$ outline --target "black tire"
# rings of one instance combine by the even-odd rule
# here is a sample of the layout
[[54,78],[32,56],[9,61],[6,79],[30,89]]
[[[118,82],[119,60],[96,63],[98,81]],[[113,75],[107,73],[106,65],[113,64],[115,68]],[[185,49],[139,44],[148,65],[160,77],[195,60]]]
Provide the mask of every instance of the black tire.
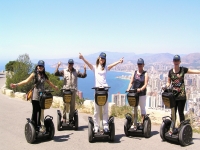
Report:
[[54,136],[55,132],[55,129],[54,124],[52,120],[53,119],[47,119],[43,122],[45,123],[46,131],[47,132],[49,133],[48,140],[52,140]]
[[50,129],[49,134],[49,140],[52,140],[54,137],[55,133],[55,129],[53,121],[51,121]]
[[36,136],[35,128],[34,127],[32,123],[26,123],[25,128],[25,137],[28,143],[32,144],[35,140]]
[[127,137],[129,136],[128,130],[130,129],[129,121],[126,119],[125,118],[124,127],[124,132]]
[[166,139],[165,136],[165,133],[169,131],[171,123],[171,120],[167,119],[163,122],[162,123],[160,129],[160,136],[163,141],[167,140]]
[[61,117],[58,113],[57,115],[57,130],[60,131],[61,131]]
[[110,128],[110,141],[114,142],[115,138],[115,124],[113,123],[111,123]]
[[192,138],[193,134],[191,125],[189,124],[185,124],[187,125],[184,125],[181,129],[179,133],[179,141],[182,146],[186,146],[190,144],[192,142]]
[[149,117],[148,119],[144,121],[144,128],[143,133],[144,131],[144,136],[145,138],[149,138],[151,135],[151,121]]
[[88,126],[88,140],[90,143],[93,142],[93,126],[89,121]]
[[79,124],[78,114],[75,114],[74,117],[75,124],[74,127],[75,125],[75,130],[78,130]]

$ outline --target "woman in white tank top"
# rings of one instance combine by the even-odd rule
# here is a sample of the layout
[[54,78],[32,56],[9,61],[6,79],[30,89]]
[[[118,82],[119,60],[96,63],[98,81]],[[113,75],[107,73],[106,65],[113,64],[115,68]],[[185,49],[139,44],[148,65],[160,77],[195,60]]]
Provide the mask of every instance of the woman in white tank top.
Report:
[[[104,86],[108,86],[106,79],[106,75],[107,71],[108,71],[113,67],[120,63],[123,63],[123,58],[122,58],[118,61],[111,64],[107,66],[106,65],[106,54],[102,52],[97,59],[96,64],[97,65],[93,65],[86,60],[80,52],[79,54],[79,58],[83,60],[94,73],[95,75],[95,87]],[[98,132],[99,128],[99,107],[95,102],[94,105],[94,127],[95,133]],[[105,132],[108,131],[108,123],[107,125],[108,117],[108,100],[107,102],[103,107],[104,110],[103,115],[103,120],[104,130]]]

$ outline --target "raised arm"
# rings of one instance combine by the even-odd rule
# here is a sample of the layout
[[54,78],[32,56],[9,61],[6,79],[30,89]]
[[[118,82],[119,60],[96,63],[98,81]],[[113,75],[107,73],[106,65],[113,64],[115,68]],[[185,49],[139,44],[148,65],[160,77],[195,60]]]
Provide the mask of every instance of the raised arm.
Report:
[[21,86],[28,83],[29,82],[34,78],[35,74],[34,73],[30,73],[32,74],[26,79],[18,83],[13,84],[12,82],[10,85],[11,88],[16,88],[17,86]]
[[200,74],[200,70],[195,70],[197,69],[194,70],[190,69],[189,68],[187,73],[190,74]]
[[58,62],[58,64],[55,70],[54,75],[57,76],[63,76],[64,74],[63,70],[61,71],[58,70],[61,64],[61,62]]
[[78,75],[76,75],[80,78],[85,78],[87,76],[86,71],[86,65],[84,63],[84,72],[82,73],[78,71]]
[[108,70],[109,70],[113,67],[120,63],[123,63],[123,58],[120,59],[120,60],[109,65],[108,66]]
[[88,62],[83,56],[80,52],[79,54],[79,59],[82,59],[88,66],[92,71],[93,69],[93,65]]

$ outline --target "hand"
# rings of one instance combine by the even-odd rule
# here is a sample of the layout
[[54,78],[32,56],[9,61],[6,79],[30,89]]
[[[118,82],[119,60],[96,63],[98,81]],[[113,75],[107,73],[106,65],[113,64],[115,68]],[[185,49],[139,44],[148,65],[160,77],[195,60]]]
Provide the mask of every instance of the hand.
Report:
[[142,91],[141,90],[139,87],[137,90],[138,93]]
[[57,92],[59,90],[57,86],[54,86],[54,87],[56,90]]
[[82,54],[80,52],[79,55],[79,59],[82,59],[83,61],[84,58]]
[[61,63],[62,62],[58,62],[58,67],[60,67]]
[[125,57],[123,57],[118,61],[121,63],[123,63],[123,58]]
[[86,71],[86,64],[84,64],[84,68]]
[[165,90],[167,87],[167,85],[163,85],[162,88],[162,90]]
[[10,86],[12,88],[16,88],[17,86],[17,84],[15,84],[11,83]]
[[126,92],[129,92],[129,89],[127,89]]

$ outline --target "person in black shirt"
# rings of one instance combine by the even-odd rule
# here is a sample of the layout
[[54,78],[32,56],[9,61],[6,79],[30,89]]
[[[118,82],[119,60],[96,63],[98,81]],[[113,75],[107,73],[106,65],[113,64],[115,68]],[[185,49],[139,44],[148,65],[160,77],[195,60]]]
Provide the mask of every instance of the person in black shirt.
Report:
[[[175,67],[171,69],[168,74],[168,81],[166,85],[166,88],[172,85],[173,90],[177,91],[175,95],[176,104],[175,105],[175,115],[178,109],[180,121],[181,122],[185,120],[184,111],[184,109],[186,101],[186,94],[184,81],[184,77],[186,73],[191,74],[200,74],[200,71],[198,70],[192,70],[185,67],[180,67],[181,59],[179,55],[175,55],[173,59],[174,66]],[[173,121],[175,125],[176,117]],[[170,132],[172,132],[171,130]]]
[[[138,68],[138,70],[137,70],[133,73],[129,84],[127,90],[128,91],[132,88],[137,90],[139,97],[139,102],[142,118],[142,123],[144,119],[144,117],[146,114],[146,108],[145,110],[146,102],[146,88],[148,83],[148,79],[149,79],[148,75],[146,71],[144,71],[144,60],[141,58],[139,58],[137,62]],[[136,117],[137,109],[139,107],[134,107],[134,112],[133,116],[134,120],[134,126],[130,127],[132,128],[133,127],[135,131],[137,128],[137,115]]]

